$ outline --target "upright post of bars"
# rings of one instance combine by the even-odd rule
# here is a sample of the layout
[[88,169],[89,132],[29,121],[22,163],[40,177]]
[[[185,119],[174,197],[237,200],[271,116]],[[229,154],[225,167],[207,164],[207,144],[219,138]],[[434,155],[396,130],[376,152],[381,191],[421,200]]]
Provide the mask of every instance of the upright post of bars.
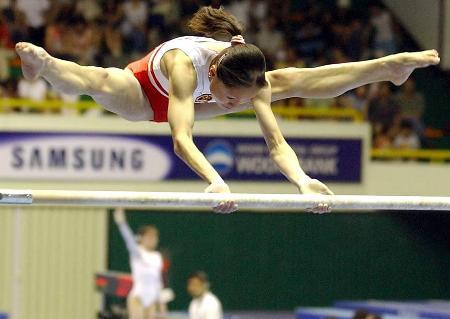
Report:
[[115,207],[130,207],[147,209],[156,208],[186,208],[190,207],[205,208],[213,207],[223,201],[235,201],[240,208],[261,210],[268,209],[273,211],[284,210],[294,210],[299,211],[314,207],[320,204],[328,204],[332,209],[345,210],[415,210],[450,211],[450,197],[402,196],[327,195],[271,194],[220,194],[204,193],[146,192],[97,191],[64,190],[0,190],[0,204],[70,206]]

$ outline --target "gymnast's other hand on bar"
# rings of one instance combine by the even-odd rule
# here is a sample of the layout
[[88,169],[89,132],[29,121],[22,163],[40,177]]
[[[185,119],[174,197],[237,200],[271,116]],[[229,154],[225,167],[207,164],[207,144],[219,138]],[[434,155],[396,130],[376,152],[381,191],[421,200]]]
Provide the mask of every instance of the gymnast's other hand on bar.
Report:
[[[328,195],[334,195],[334,193],[323,183],[316,179],[311,179],[309,176],[305,175],[299,183],[299,189],[302,194],[308,194],[315,195],[313,194]],[[318,214],[326,213],[331,211],[331,207],[327,204],[323,203],[319,203],[316,207],[309,208],[308,211],[315,213],[320,213]]]
[[[228,185],[224,182],[222,178],[219,178],[214,181],[205,189],[205,193],[231,193]],[[226,214],[231,213],[237,210],[238,206],[234,201],[226,201],[218,204],[217,206],[213,207],[213,211],[217,213],[221,213]]]

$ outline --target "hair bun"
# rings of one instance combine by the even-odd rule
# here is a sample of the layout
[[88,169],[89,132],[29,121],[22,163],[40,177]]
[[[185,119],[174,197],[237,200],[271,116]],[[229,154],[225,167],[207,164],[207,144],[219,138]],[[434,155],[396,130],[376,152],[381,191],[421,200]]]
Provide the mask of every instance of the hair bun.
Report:
[[230,42],[231,42],[232,47],[233,45],[244,44],[246,43],[242,35],[236,35],[232,37]]

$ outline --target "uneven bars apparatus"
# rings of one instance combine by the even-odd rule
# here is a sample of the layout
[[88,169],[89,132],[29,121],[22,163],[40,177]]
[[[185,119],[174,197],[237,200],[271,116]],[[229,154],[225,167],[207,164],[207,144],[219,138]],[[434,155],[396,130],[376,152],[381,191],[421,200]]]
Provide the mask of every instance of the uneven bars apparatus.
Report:
[[242,194],[192,193],[170,192],[138,192],[104,191],[60,190],[14,190],[0,189],[0,205],[34,205],[67,206],[111,207],[146,208],[173,208],[202,207],[210,208],[224,201],[231,200],[236,202],[240,208],[249,209],[304,210],[322,204],[328,204],[332,209],[347,210],[417,210],[450,211],[450,197],[400,196],[375,196],[353,195],[333,195],[329,196],[321,195],[275,194]]

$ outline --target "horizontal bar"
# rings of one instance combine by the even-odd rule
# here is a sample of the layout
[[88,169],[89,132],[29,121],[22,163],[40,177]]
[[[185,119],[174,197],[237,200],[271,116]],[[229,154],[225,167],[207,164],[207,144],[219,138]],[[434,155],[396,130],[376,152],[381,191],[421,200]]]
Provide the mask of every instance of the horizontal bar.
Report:
[[330,196],[320,195],[276,194],[220,194],[204,193],[146,192],[98,191],[66,190],[0,190],[0,204],[14,204],[18,205],[31,204],[36,205],[69,206],[114,207],[157,208],[166,207],[164,208],[213,207],[223,201],[235,201],[240,208],[253,209],[270,209],[277,210],[292,209],[303,210],[314,207],[320,204],[328,204],[332,209],[347,210],[421,210],[450,211],[450,197],[400,196],[375,196],[353,195],[334,195]]
[[31,204],[32,202],[32,195],[31,190],[0,190],[0,204]]

